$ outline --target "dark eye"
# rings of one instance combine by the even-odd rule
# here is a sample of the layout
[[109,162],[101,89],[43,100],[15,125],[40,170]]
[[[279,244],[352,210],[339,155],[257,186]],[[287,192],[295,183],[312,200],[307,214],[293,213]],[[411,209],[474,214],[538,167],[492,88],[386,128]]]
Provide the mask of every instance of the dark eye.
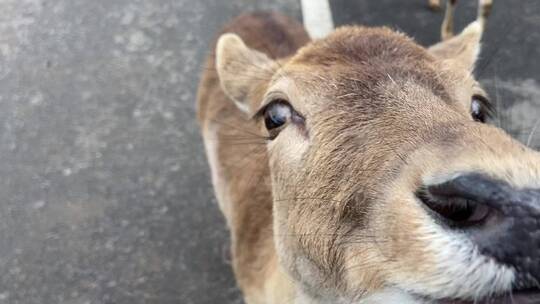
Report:
[[279,101],[274,101],[269,104],[264,111],[264,120],[267,130],[271,131],[281,127],[285,125],[291,119],[293,111],[290,105],[286,101],[278,100]]
[[491,105],[489,101],[486,97],[479,95],[475,95],[472,97],[471,104],[471,114],[473,119],[478,122],[485,123],[492,115],[493,110]]

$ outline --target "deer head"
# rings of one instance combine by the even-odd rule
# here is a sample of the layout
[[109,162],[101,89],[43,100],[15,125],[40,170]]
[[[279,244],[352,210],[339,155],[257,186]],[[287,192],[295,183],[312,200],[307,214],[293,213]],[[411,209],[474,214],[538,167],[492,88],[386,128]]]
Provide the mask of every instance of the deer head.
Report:
[[534,296],[523,291],[537,288],[540,280],[540,155],[516,141],[503,131],[484,122],[491,111],[488,98],[472,74],[479,54],[485,14],[481,13],[479,19],[468,26],[459,34],[428,48],[421,47],[405,35],[386,28],[342,27],[324,39],[311,42],[288,58],[275,60],[249,47],[235,34],[223,34],[217,44],[216,65],[222,89],[251,120],[255,121],[267,140],[266,154],[270,171],[273,207],[273,235],[279,261],[298,289],[298,298],[310,303],[350,303],[357,300],[361,303],[421,303],[482,300],[488,298],[502,302],[512,292],[515,303],[528,303]]

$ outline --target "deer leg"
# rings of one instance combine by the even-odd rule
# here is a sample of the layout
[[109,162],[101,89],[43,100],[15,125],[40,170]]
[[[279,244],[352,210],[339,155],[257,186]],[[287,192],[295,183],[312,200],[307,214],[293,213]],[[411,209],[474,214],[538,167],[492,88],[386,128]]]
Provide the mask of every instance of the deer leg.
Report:
[[428,4],[429,6],[432,10],[436,10],[440,9],[440,0],[429,0]]
[[454,36],[453,27],[454,27],[454,23],[453,19],[455,7],[457,2],[457,0],[447,0],[445,14],[441,29],[441,40],[444,41]]

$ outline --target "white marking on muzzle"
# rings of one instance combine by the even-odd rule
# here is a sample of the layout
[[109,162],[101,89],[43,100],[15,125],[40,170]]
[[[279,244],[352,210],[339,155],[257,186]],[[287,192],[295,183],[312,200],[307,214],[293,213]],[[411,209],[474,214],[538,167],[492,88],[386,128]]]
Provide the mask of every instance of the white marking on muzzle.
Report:
[[425,220],[420,235],[424,236],[419,240],[427,244],[426,251],[435,257],[434,268],[430,273],[414,274],[399,274],[394,278],[396,286],[407,291],[432,298],[448,298],[479,299],[493,294],[510,291],[515,278],[515,274],[513,269],[497,263],[492,259],[481,254],[475,244],[466,236],[458,232],[448,231],[432,220]]

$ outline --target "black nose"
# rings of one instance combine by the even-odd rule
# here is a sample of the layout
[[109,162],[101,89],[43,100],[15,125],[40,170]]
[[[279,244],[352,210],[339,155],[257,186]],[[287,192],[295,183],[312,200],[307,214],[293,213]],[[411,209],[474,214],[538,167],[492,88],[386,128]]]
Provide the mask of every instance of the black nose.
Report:
[[519,288],[527,288],[540,282],[540,189],[517,189],[504,182],[496,180],[480,174],[466,174],[440,184],[425,186],[416,193],[418,197],[441,223],[450,229],[455,229],[466,233],[475,243],[482,254],[492,257],[498,262],[514,268],[518,275],[517,282]]

